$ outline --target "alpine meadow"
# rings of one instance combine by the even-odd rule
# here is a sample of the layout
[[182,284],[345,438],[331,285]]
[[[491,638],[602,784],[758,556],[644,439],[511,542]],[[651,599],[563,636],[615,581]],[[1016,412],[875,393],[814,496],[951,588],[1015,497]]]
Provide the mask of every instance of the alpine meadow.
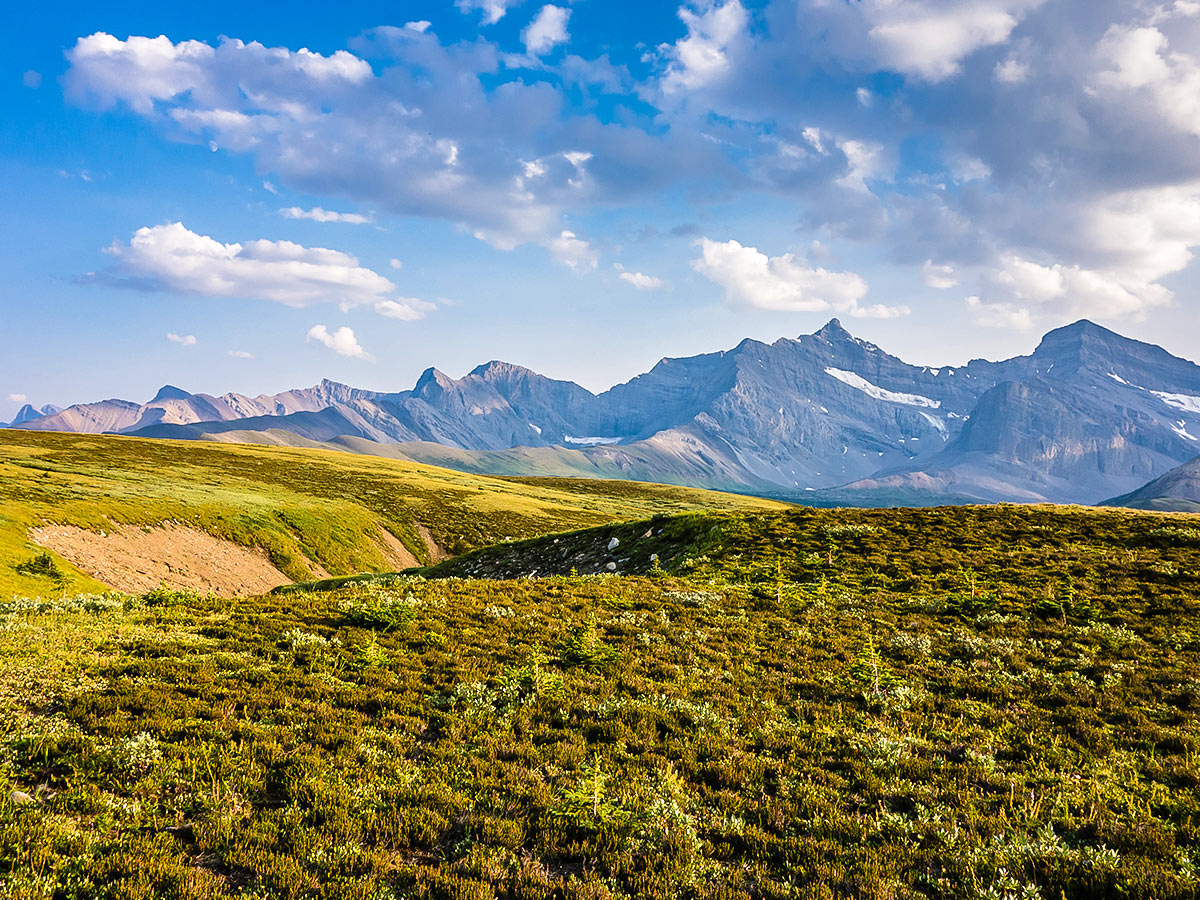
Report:
[[66,2],[12,5],[0,43],[0,505],[0,900],[1200,900],[1200,103],[1200,3],[1195,0],[668,0],[368,0],[343,4]]

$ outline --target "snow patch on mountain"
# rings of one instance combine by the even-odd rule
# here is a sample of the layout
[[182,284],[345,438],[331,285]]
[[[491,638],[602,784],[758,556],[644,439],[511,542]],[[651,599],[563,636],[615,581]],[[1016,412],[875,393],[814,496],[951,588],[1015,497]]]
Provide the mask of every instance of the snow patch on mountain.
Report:
[[919,395],[891,391],[880,387],[868,381],[855,373],[831,367],[827,367],[823,370],[832,377],[878,400],[902,404],[917,407],[937,409],[942,405],[939,401]]
[[1169,406],[1188,412],[1200,414],[1200,396],[1154,391],[1150,392],[1156,396]]

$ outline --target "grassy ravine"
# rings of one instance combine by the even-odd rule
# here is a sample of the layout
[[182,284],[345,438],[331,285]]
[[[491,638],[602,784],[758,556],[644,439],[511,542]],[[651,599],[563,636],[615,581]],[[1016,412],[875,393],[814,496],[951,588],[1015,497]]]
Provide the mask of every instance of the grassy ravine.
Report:
[[[0,810],[0,896],[37,898],[314,897],[345,898],[1010,898],[1191,898],[1200,891],[1200,520],[1175,516],[1009,507],[678,517],[526,544],[527,561],[614,555],[647,574],[621,577],[557,575],[509,580],[383,576],[333,590],[224,601],[163,592],[0,605]],[[511,546],[458,561],[496,574]]]
[[64,559],[52,558],[63,578],[40,577],[28,568],[41,549],[28,542],[28,528],[46,521],[104,531],[116,524],[152,525],[168,521],[181,522],[242,545],[263,547],[283,574],[298,581],[312,577],[316,565],[335,575],[389,569],[379,544],[381,527],[395,535],[420,560],[428,561],[428,550],[414,526],[425,525],[439,546],[455,553],[503,541],[653,514],[698,509],[767,509],[781,506],[769,501],[690,489],[627,482],[483,477],[428,466],[330,451],[150,440],[121,437],[0,430],[0,596],[66,594],[104,588]]

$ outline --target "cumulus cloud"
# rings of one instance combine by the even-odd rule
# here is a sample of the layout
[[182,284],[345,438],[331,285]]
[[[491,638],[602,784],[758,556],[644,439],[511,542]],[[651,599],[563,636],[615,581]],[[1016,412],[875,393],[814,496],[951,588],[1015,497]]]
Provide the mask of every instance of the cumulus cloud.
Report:
[[515,5],[521,0],[456,0],[456,6],[463,14],[478,11],[482,12],[482,24],[487,25],[495,24],[502,18],[510,7]]
[[436,304],[416,298],[401,298],[397,300],[386,300],[376,303],[374,309],[380,315],[405,321],[413,321],[424,317],[425,313],[436,309]]
[[227,353],[228,356],[232,358],[248,360],[255,358],[254,354],[243,350],[235,350],[231,349]]
[[27,403],[27,395],[23,393],[10,393],[8,396],[9,401],[22,404]]
[[28,88],[35,89],[39,88],[42,82],[42,77],[41,73],[35,70],[28,70],[24,72],[22,79],[23,85]]
[[[308,87],[334,89],[347,84],[360,84],[373,76],[369,63],[344,50],[325,56],[303,48],[297,51],[228,39],[216,48],[195,40],[174,43],[163,35],[154,38],[133,36],[124,41],[104,32],[82,38],[66,53],[71,64],[64,84],[70,95],[108,107],[122,100],[141,113],[152,113],[156,101],[167,101],[189,91],[198,101],[217,100],[229,90],[228,78],[249,67],[258,70],[259,84],[245,86],[249,92],[289,78]],[[205,110],[210,118],[238,118],[238,112],[216,106]],[[236,63],[232,71],[222,71],[229,63]]]
[[342,326],[331,332],[322,323],[312,327],[307,334],[306,340],[319,343],[340,355],[370,362],[374,362],[374,358],[360,346],[352,329],[346,326]]
[[1033,320],[1029,310],[1009,303],[983,303],[977,295],[966,298],[965,304],[974,314],[974,318],[977,323],[986,327],[1010,329],[1020,331],[1027,331],[1033,327]]
[[522,39],[528,53],[537,56],[544,55],[554,47],[568,40],[567,24],[571,13],[569,9],[552,5],[545,5],[522,33]]
[[279,210],[280,214],[289,219],[305,219],[325,223],[332,222],[354,224],[368,224],[372,221],[370,217],[355,213],[345,213],[326,210],[318,206],[310,210],[306,210],[300,207],[293,206]]
[[1012,57],[996,64],[993,71],[997,81],[1003,84],[1014,85],[1027,81],[1030,76],[1030,69],[1028,65]]
[[640,290],[653,290],[665,287],[665,282],[660,278],[643,273],[626,271],[619,263],[613,267],[618,271],[618,278]]
[[[1143,316],[1172,302],[1166,279],[1187,269],[1200,242],[1200,154],[1200,4],[1193,0],[1130,4],[1032,0],[764,0],[696,0],[681,4],[677,29],[642,59],[651,74],[638,85],[628,69],[607,59],[516,57],[485,37],[445,44],[431,28],[375,28],[342,52],[326,55],[229,40],[217,44],[97,34],[81,39],[69,53],[66,94],[81,104],[128,110],[176,138],[251,157],[270,184],[387,213],[449,221],[503,249],[532,242],[578,270],[596,268],[602,239],[593,211],[655,203],[683,187],[692,203],[744,203],[739,215],[766,194],[793,204],[796,221],[817,236],[868,243],[892,262],[920,267],[929,286],[945,291],[956,280],[979,298],[975,315],[1012,323],[1067,314]],[[516,4],[504,0],[459,0],[460,8],[495,22]],[[601,97],[630,112],[601,120],[592,113]],[[794,265],[838,277],[810,258]],[[364,302],[408,302],[386,291]],[[129,270],[123,275],[131,284],[151,278]]]
[[1092,269],[1058,263],[1044,265],[1013,255],[1002,258],[1001,265],[989,273],[995,296],[1022,302],[1053,312],[1110,318],[1127,317],[1140,317],[1153,308],[1168,305],[1173,298],[1172,292],[1160,284],[1140,278],[1135,274],[1117,269]]
[[1112,25],[1098,44],[1096,54],[1101,67],[1094,80],[1094,90],[1126,101],[1135,100],[1149,106],[1187,132],[1200,135],[1200,58],[1184,49],[1173,47],[1171,41],[1159,28],[1146,26]]
[[310,248],[288,241],[255,240],[244,243],[225,243],[191,231],[180,222],[137,229],[129,243],[116,242],[105,251],[118,260],[114,269],[91,276],[96,280],[121,286],[215,297],[268,300],[299,308],[332,301],[347,306],[379,302],[396,288],[388,279],[360,265],[354,256],[328,248]]
[[[617,183],[632,185],[621,158],[644,168],[637,183],[649,187],[661,181],[670,167],[659,155],[661,140],[628,138],[626,129],[581,115],[564,120],[561,95],[550,84],[510,78],[495,86],[503,56],[496,45],[483,41],[444,46],[433,32],[382,26],[359,40],[365,51],[382,60],[378,75],[362,57],[342,50],[328,56],[227,39],[214,46],[195,41],[173,43],[165,37],[120,39],[101,33],[82,38],[67,53],[71,65],[63,81],[69,98],[101,108],[122,106],[160,125],[168,134],[211,142],[224,152],[251,155],[271,180],[310,194],[332,194],[365,202],[389,212],[452,221],[502,248],[544,241],[560,233],[565,208],[590,201],[595,185],[561,154],[580,150],[579,137],[612,148],[606,173]],[[544,48],[559,35],[553,24],[561,20],[564,39],[567,10],[548,5],[544,23],[531,33],[532,46]],[[526,163],[530,158],[554,160],[535,179],[527,176]]]
[[772,258],[753,247],[744,246],[735,240],[719,242],[702,237],[697,243],[703,255],[691,263],[694,270],[724,288],[725,300],[734,305],[769,310],[800,312],[835,310],[856,317],[892,318],[907,315],[909,311],[905,307],[860,306],[859,302],[868,291],[868,285],[859,275],[849,272],[832,272],[820,267],[813,267],[791,253]]
[[936,289],[949,289],[958,285],[958,281],[955,275],[955,271],[952,266],[941,264],[936,264],[931,260],[927,260],[922,267],[924,285]]
[[196,346],[197,340],[194,335],[181,335],[174,333],[169,333],[166,335],[168,342],[179,344],[183,346]]
[[720,79],[730,70],[730,52],[744,42],[748,18],[746,10],[738,0],[729,0],[723,4],[711,5],[701,10],[687,7],[680,8],[679,15],[687,29],[687,35],[672,46],[666,44],[660,49],[670,61],[662,82],[662,90],[667,94],[700,89]]
[[577,271],[585,271],[595,269],[598,264],[598,254],[588,242],[569,230],[563,230],[558,236],[546,242],[546,246],[552,256],[560,262]]
[[814,28],[826,34],[833,50],[848,61],[863,59],[879,68],[912,76],[931,83],[942,82],[959,74],[966,59],[981,49],[1006,43],[1026,15],[1043,4],[1046,0],[973,0],[967,3],[956,0],[865,0],[850,4],[836,4],[821,0],[801,0],[801,16],[809,20]]

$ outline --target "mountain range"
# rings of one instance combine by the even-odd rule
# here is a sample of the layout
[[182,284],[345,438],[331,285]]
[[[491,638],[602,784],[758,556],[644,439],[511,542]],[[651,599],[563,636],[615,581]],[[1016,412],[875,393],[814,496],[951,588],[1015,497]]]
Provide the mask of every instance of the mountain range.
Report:
[[79,432],[109,432],[152,437],[331,446],[494,474],[582,475],[637,479],[792,497],[818,503],[875,504],[987,501],[1093,502],[1135,490],[1200,453],[1200,366],[1085,320],[1048,332],[1030,355],[942,368],[913,366],[850,334],[836,318],[815,333],[768,344],[746,339],[731,350],[661,361],[648,372],[597,395],[572,382],[554,380],[517,365],[493,360],[456,379],[430,367],[407,392],[374,392],[332,382],[270,396],[195,394],[167,385],[147,404],[117,399],[77,405],[13,423],[23,428]]

